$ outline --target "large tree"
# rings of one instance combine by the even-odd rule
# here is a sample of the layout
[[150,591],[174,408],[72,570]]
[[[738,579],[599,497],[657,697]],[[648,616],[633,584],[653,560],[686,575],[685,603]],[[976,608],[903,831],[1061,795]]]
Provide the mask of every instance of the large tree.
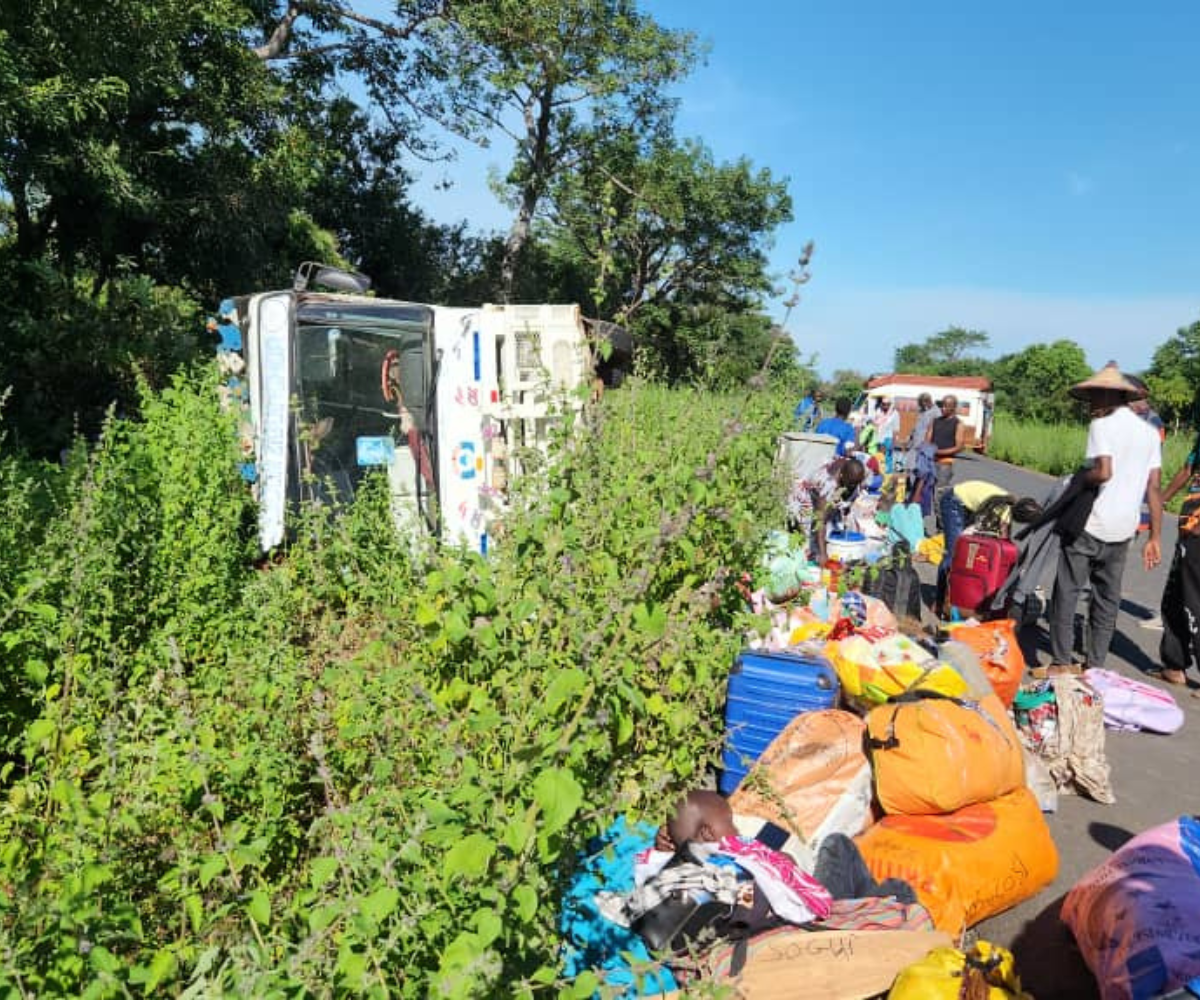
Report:
[[1156,349],[1146,375],[1152,402],[1167,420],[1177,426],[1184,422],[1197,422],[1200,417],[1195,411],[1200,384],[1200,321],[1180,329]]
[[736,311],[756,307],[772,288],[766,255],[776,229],[793,218],[786,182],[774,179],[767,169],[755,170],[747,160],[716,164],[710,151],[698,140],[677,141],[669,135],[657,136],[644,146],[631,133],[591,142],[578,168],[560,179],[554,190],[555,209],[548,231],[554,247],[592,273],[596,311],[619,322],[628,322],[647,306],[669,302],[717,305]]
[[[773,340],[772,324],[761,312],[773,289],[766,256],[776,228],[791,219],[791,202],[784,182],[742,160],[719,164],[699,140],[677,141],[665,130],[654,136],[594,133],[581,146],[583,154],[577,168],[559,178],[551,190],[553,209],[543,230],[554,258],[581,277],[584,295],[596,314],[636,329],[648,365],[670,379],[701,377],[710,382],[735,383],[757,368]],[[795,363],[791,342],[775,349],[781,364]]]
[[897,372],[949,375],[970,374],[983,363],[976,355],[989,347],[990,339],[986,332],[951,326],[945,330],[934,334],[919,343],[903,345],[895,350],[894,367]]
[[507,295],[514,289],[520,258],[530,239],[533,225],[555,180],[580,163],[588,138],[598,134],[650,134],[669,121],[674,107],[663,90],[690,69],[696,49],[691,34],[665,29],[639,9],[635,0],[497,0],[461,10],[456,18],[463,31],[463,46],[454,63],[459,70],[460,100],[471,100],[475,118],[485,127],[508,136],[516,149],[512,165],[498,186],[515,213],[505,244],[501,278]]
[[1017,353],[1004,356],[994,363],[993,382],[997,397],[997,406],[1017,417],[1048,422],[1062,422],[1080,419],[1082,412],[1080,405],[1067,393],[1070,387],[1088,376],[1091,371],[1083,349],[1071,340],[1061,339],[1048,344],[1034,344]]

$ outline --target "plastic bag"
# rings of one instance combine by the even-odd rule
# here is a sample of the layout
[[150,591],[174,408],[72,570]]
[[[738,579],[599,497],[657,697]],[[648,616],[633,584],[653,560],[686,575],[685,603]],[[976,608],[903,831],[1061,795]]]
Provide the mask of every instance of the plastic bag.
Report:
[[971,804],[990,801],[1023,786],[1025,769],[1021,743],[997,695],[989,694],[978,702],[914,695],[872,709],[867,717],[868,745],[879,803],[888,814],[926,815],[951,813]]
[[741,825],[741,817],[752,817],[770,822],[792,834],[796,841],[779,847],[795,857],[804,869],[811,872],[821,841],[832,832],[854,837],[870,825],[872,791],[870,766],[863,750],[864,722],[857,716],[837,709],[810,711],[797,716],[769,745],[751,770],[728,800]]
[[1104,711],[1101,697],[1082,677],[1061,676],[1021,689],[1014,700],[1014,714],[1022,741],[1044,761],[1060,791],[1079,790],[1100,803],[1113,804],[1115,800],[1105,749]]
[[940,929],[956,934],[1035,895],[1053,881],[1058,871],[1058,851],[1033,794],[1024,786],[994,801],[972,805],[949,815],[885,816],[855,840],[874,879],[899,878],[909,883]]
[[1022,991],[1013,956],[1008,950],[985,941],[978,941],[965,953],[955,948],[937,948],[920,961],[902,971],[888,994],[888,1000],[959,1000],[964,997],[992,1000],[1032,1000],[1031,996]]
[[950,635],[954,640],[966,644],[976,652],[993,689],[1005,706],[1011,706],[1024,674],[1026,663],[1017,638],[1015,624],[1011,619],[1000,619],[976,624],[951,626]]
[[1184,985],[1200,974],[1200,933],[1200,823],[1188,815],[1139,834],[1116,851],[1109,859],[1082,877],[1067,895],[1061,911],[1097,981],[1102,1000],[1129,1000],[1160,995]]
[[1136,731],[1143,730],[1171,735],[1184,725],[1184,713],[1170,692],[1102,668],[1090,668],[1083,673],[1084,679],[1102,696],[1104,721],[1107,728]]
[[881,704],[889,698],[918,687],[958,698],[968,693],[968,685],[961,675],[949,665],[938,661],[923,647],[903,634],[893,634],[873,642],[862,635],[853,635],[827,644],[825,653],[837,672],[845,693],[851,698],[870,705]]

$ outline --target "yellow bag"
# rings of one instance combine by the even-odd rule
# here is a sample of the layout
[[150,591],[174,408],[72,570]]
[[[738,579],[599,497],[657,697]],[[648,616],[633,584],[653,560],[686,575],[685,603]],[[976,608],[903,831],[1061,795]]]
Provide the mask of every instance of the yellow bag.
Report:
[[967,683],[951,666],[939,662],[917,643],[903,634],[894,634],[873,642],[860,635],[853,635],[836,642],[826,643],[825,654],[833,665],[846,695],[869,704],[879,704],[914,687],[956,697],[961,696],[967,692]]
[[965,996],[990,1000],[1034,1000],[1030,995],[1022,991],[1013,956],[1008,950],[985,941],[978,941],[965,954],[957,949],[945,947],[934,949],[925,958],[903,970],[897,978],[888,994],[888,1000],[957,1000]]
[[873,708],[867,716],[867,743],[872,763],[877,799],[887,814],[924,815],[947,814],[974,803],[987,802],[1025,785],[1024,760],[1018,735],[996,694],[988,694],[977,702],[913,695]]

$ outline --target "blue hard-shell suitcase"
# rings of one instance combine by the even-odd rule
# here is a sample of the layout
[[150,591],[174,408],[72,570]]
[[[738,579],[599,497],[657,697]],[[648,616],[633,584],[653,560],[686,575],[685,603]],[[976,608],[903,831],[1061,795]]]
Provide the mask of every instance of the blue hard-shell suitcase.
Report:
[[739,654],[730,673],[725,714],[726,746],[723,755],[723,770],[719,785],[720,793],[727,795],[734,791],[753,763],[795,716],[807,711],[831,708],[837,703],[840,687],[835,670],[825,658],[811,654],[758,652],[747,650]]

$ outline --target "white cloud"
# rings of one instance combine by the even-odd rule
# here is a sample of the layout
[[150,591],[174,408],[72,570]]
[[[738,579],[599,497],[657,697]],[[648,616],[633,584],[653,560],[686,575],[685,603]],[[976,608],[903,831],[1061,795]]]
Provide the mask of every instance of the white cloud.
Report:
[[1082,346],[1094,367],[1114,358],[1123,369],[1136,371],[1147,367],[1154,349],[1183,327],[1200,318],[1200,294],[1142,297],[1043,295],[1016,291],[957,287],[910,289],[824,289],[811,284],[788,325],[802,355],[817,352],[819,369],[826,375],[841,367],[866,373],[890,370],[896,347],[918,342],[952,325],[985,331],[990,335],[991,356],[1017,351],[1032,344],[1068,338]]

